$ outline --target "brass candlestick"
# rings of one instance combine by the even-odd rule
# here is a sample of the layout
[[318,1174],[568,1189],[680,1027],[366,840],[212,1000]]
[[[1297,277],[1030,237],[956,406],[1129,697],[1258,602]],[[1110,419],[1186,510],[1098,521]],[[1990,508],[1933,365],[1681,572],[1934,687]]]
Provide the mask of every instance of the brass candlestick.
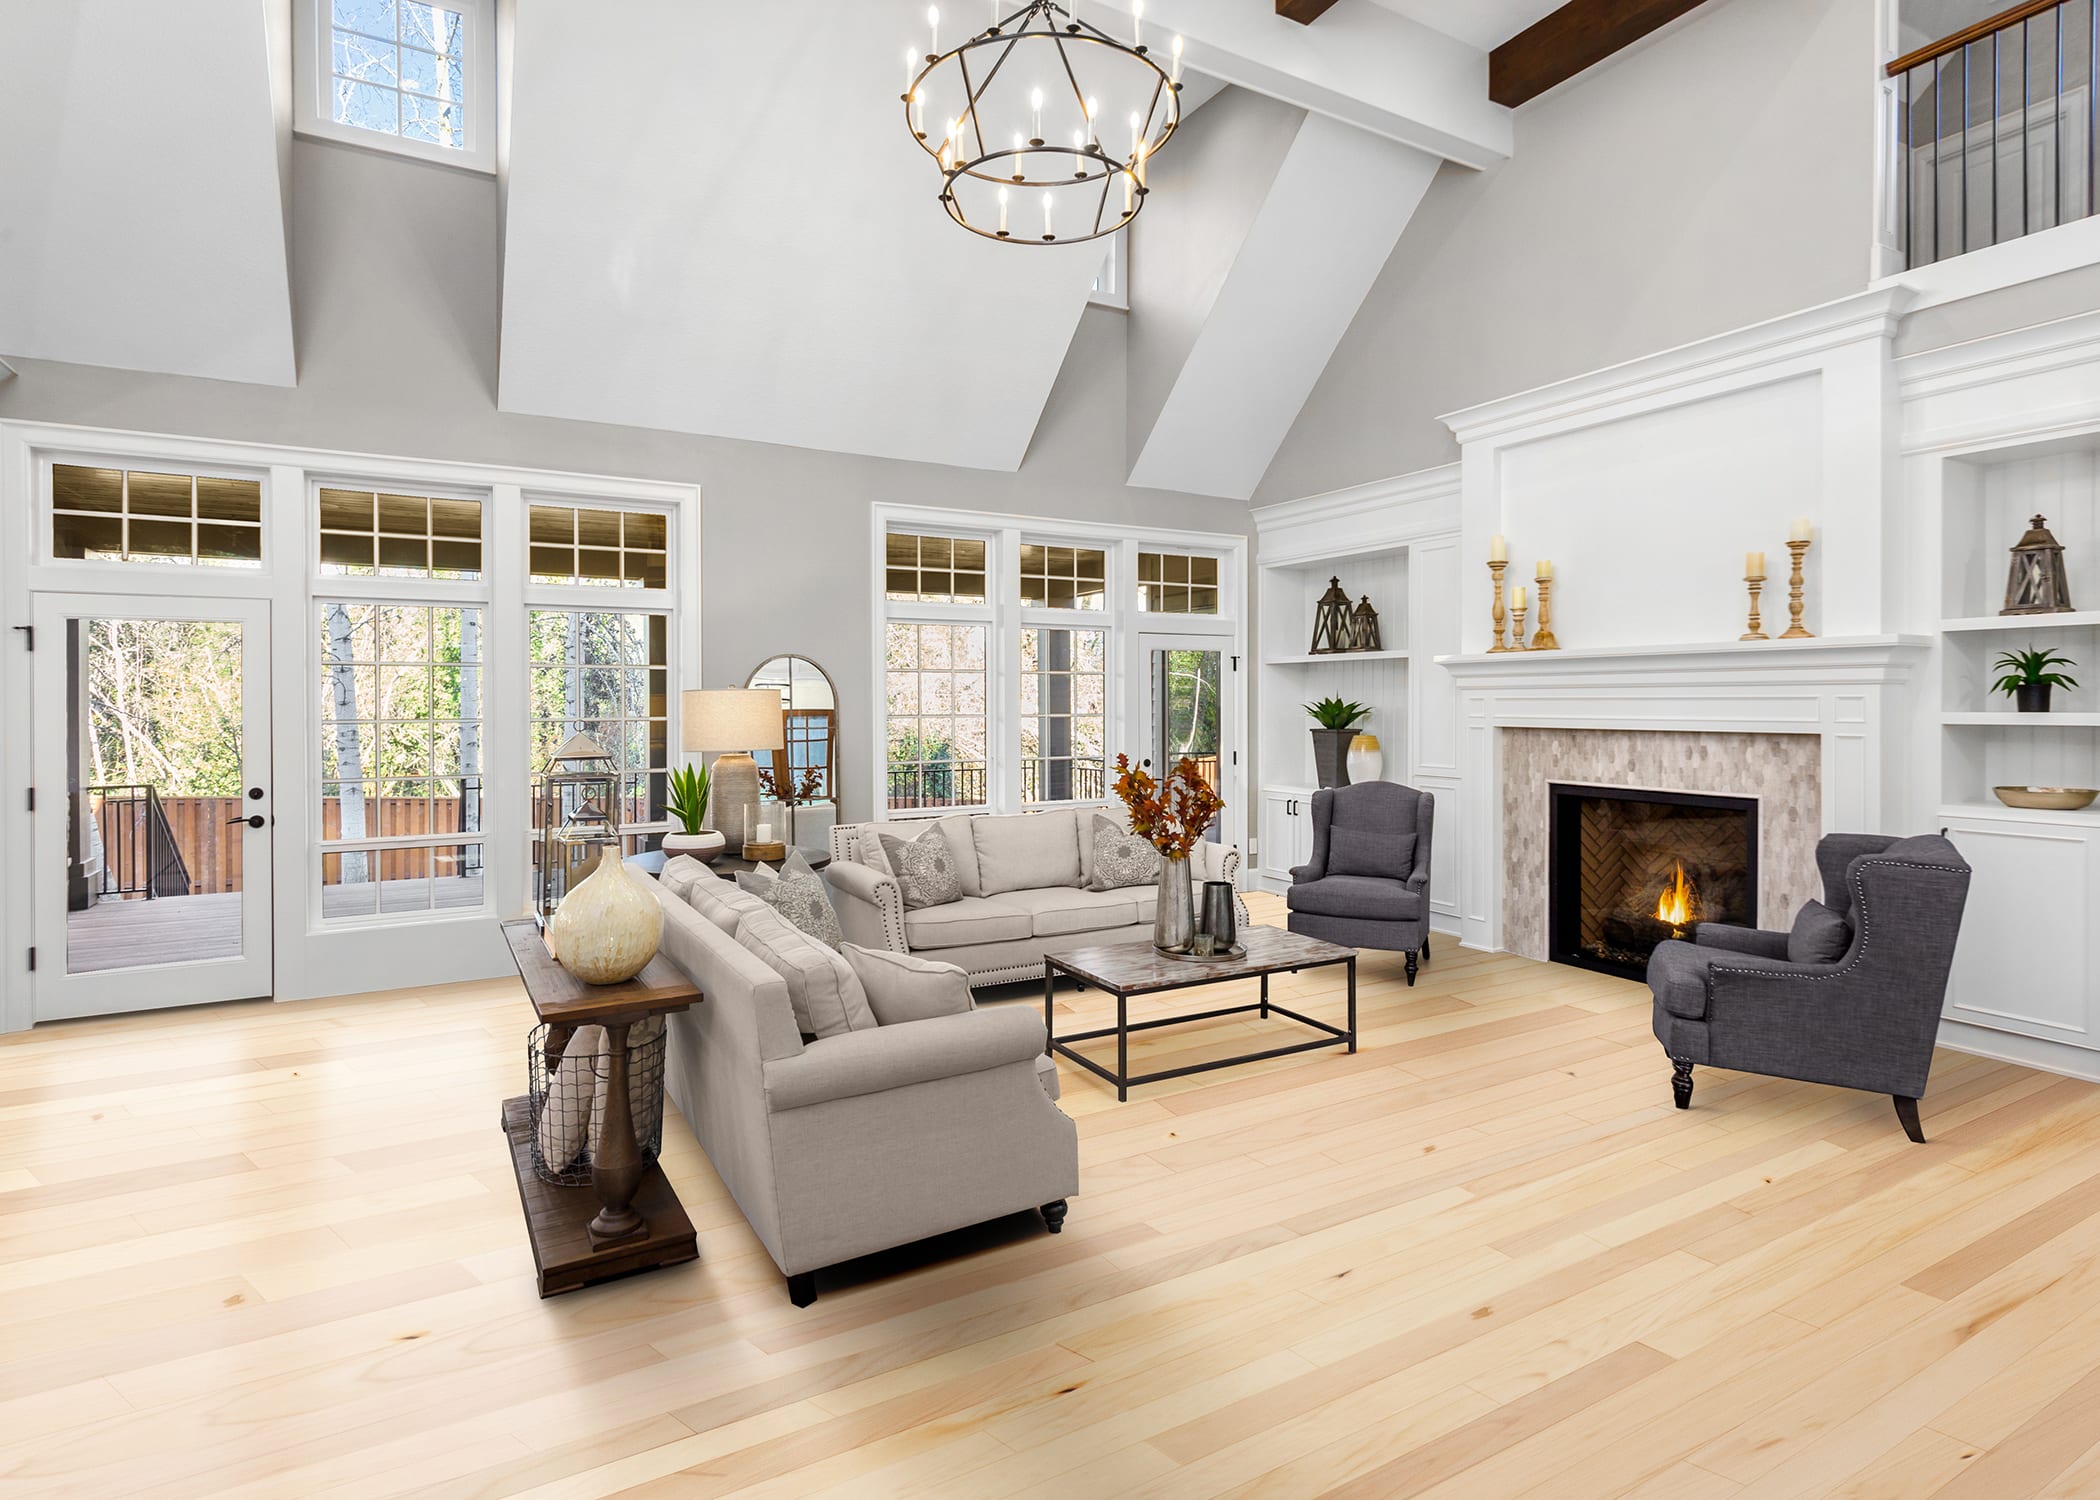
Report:
[[1529,644],[1529,650],[1558,650],[1558,641],[1551,628],[1550,601],[1553,580],[1550,575],[1540,575],[1535,579],[1537,590],[1537,628]]
[[1761,630],[1760,598],[1762,587],[1766,579],[1763,573],[1746,574],[1745,581],[1749,589],[1749,629],[1738,639],[1745,640],[1766,640],[1770,638]]
[[1493,595],[1492,618],[1494,629],[1494,642],[1490,648],[1490,654],[1506,652],[1513,649],[1505,643],[1504,635],[1506,620],[1503,574],[1508,562],[1490,560],[1488,565],[1493,575]]
[[1524,626],[1527,610],[1525,606],[1514,606],[1511,611],[1514,624],[1513,639],[1515,643],[1506,649],[1512,651],[1519,651],[1528,649],[1524,644]]
[[1805,555],[1812,544],[1809,540],[1791,541],[1787,544],[1792,557],[1791,568],[1789,606],[1791,625],[1782,635],[1780,639],[1813,638],[1814,634],[1803,626],[1804,600],[1804,579],[1803,566]]

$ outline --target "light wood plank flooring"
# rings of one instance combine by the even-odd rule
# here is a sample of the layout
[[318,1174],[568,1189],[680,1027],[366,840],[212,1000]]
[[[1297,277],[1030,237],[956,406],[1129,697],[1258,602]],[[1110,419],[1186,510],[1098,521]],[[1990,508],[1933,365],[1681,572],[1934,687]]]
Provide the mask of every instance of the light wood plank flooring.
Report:
[[[326,1003],[254,1004],[58,1026],[0,1040],[0,1493],[9,1496],[556,1496],[1273,1497],[2070,1497],[2100,1494],[2100,1088],[1944,1053],[1923,1109],[1930,1146],[1908,1144],[1884,1098],[1702,1070],[1694,1109],[1676,1113],[1638,986],[1444,945],[1413,991],[1389,956],[1366,957],[1361,1053],[1314,1053],[1141,1090],[1129,1101],[1067,1067],[1064,1106],[1081,1123],[1083,1192],[1059,1238],[1025,1217],[823,1278],[819,1303],[801,1313],[682,1126],[669,1127],[666,1163],[702,1234],[695,1265],[544,1303],[537,1299],[496,1109],[519,1085],[527,1011],[512,985],[489,983]],[[1150,1032],[1136,1056],[1154,1066],[1247,1047],[1262,1023]],[[1337,973],[1285,981],[1294,1004],[1340,1011]],[[1071,996],[1072,1029],[1099,997]]]

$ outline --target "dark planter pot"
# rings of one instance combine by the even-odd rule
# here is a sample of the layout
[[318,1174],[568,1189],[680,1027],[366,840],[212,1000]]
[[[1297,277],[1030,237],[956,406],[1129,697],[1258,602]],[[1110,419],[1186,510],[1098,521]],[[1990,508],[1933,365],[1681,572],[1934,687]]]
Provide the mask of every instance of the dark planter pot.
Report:
[[2046,713],[2050,711],[2052,684],[2028,684],[2017,687],[2014,693],[2017,711],[2023,713]]
[[1314,746],[1317,786],[1323,789],[1350,785],[1346,762],[1347,752],[1359,729],[1332,730],[1315,728],[1311,732]]

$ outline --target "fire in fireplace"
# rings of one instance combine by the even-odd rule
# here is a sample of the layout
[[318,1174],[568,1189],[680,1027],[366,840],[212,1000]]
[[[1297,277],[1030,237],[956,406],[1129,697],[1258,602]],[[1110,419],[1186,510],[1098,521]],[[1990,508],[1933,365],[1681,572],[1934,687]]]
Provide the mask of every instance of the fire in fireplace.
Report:
[[1549,956],[1555,961],[1633,978],[1643,977],[1652,948],[1666,939],[1686,936],[1701,921],[1754,924],[1757,902],[1757,804],[1755,799],[1675,792],[1552,784],[1549,824]]

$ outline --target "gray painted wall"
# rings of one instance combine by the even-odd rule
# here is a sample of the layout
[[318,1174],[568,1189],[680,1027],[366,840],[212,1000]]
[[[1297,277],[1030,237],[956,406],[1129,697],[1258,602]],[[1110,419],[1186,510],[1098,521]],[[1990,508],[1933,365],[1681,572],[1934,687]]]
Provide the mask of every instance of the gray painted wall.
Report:
[[1518,112],[1514,159],[1489,174],[1444,167],[1255,495],[1258,505],[1448,463],[1458,451],[1438,415],[1863,289],[1872,241],[1874,0],[1712,0],[1681,23]]
[[828,668],[840,685],[847,816],[866,817],[870,714],[868,506],[885,501],[1249,534],[1248,508],[1234,501],[1128,488],[1124,481],[1125,315],[1091,309],[1084,318],[1023,467],[1010,475],[498,412],[495,403],[499,296],[497,191],[494,180],[301,138],[293,145],[290,238],[300,384],[290,390],[29,360],[16,361],[20,378],[0,383],[0,416],[391,455],[483,462],[694,483],[703,491],[703,675],[706,686],[738,683],[762,658],[799,651]]

